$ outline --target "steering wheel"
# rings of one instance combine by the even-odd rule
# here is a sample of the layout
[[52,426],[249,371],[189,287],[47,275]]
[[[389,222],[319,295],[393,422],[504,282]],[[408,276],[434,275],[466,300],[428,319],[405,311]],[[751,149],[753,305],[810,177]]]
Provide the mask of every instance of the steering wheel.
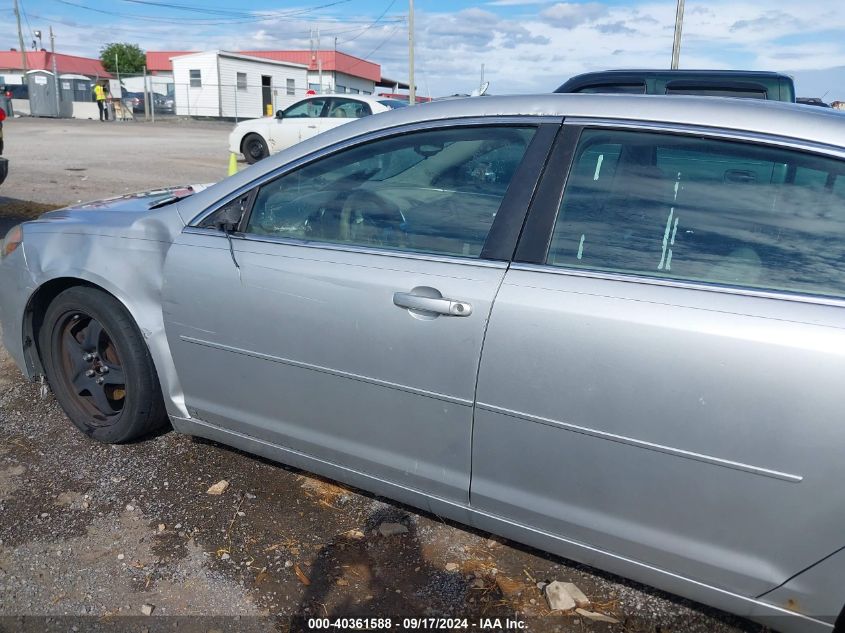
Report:
[[405,245],[405,219],[398,206],[375,192],[366,190],[355,190],[348,196],[341,211],[340,236],[342,241],[354,243],[396,247]]

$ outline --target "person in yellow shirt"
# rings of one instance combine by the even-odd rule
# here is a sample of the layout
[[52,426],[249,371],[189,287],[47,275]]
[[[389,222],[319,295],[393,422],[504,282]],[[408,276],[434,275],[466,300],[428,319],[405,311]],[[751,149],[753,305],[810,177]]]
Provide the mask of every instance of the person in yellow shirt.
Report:
[[108,121],[108,109],[106,106],[106,90],[102,84],[96,83],[94,87],[94,95],[99,109],[100,121]]

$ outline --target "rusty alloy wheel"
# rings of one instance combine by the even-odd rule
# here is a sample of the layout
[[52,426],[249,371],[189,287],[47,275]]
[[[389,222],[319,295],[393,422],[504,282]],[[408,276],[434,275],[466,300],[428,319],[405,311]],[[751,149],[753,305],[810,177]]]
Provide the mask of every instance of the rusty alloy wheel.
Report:
[[114,297],[99,289],[80,285],[65,289],[51,300],[39,320],[41,324],[37,332],[39,356],[45,376],[57,400],[72,423],[86,435],[97,441],[108,443],[122,443],[137,439],[167,424],[167,417],[155,366],[143,335],[127,308]]
[[126,381],[118,349],[101,323],[92,317],[79,311],[67,315],[59,328],[59,342],[60,376],[68,393],[72,395],[75,405],[97,423],[106,425],[122,412],[126,397]]

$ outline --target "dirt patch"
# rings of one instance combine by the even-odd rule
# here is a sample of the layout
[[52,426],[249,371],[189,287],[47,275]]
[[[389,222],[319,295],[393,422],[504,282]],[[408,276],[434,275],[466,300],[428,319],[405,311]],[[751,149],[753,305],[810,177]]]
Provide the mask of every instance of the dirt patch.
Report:
[[60,208],[65,205],[51,204],[46,204],[8,198],[0,197],[0,218],[22,221],[36,218],[46,212]]

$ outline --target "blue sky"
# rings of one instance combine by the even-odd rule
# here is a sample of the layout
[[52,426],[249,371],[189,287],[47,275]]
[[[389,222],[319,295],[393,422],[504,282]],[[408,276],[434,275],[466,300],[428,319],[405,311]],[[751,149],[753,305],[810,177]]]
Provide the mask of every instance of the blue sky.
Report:
[[[493,93],[548,92],[574,74],[595,69],[669,66],[676,0],[618,0],[571,2],[524,0],[416,0],[417,83],[422,94],[442,95],[470,91],[478,85],[482,62]],[[24,30],[55,28],[58,51],[95,57],[101,45],[114,40],[136,43],[146,50],[168,50],[308,48],[310,31],[319,27],[322,47],[342,50],[381,63],[386,77],[407,78],[407,0],[244,0],[236,4],[230,0],[21,0],[25,15]],[[845,5],[839,0],[767,0],[687,0],[681,68],[741,68],[786,71],[796,77],[799,95],[845,100]],[[0,17],[7,26],[0,33],[0,48],[18,47],[10,0],[0,0]]]

